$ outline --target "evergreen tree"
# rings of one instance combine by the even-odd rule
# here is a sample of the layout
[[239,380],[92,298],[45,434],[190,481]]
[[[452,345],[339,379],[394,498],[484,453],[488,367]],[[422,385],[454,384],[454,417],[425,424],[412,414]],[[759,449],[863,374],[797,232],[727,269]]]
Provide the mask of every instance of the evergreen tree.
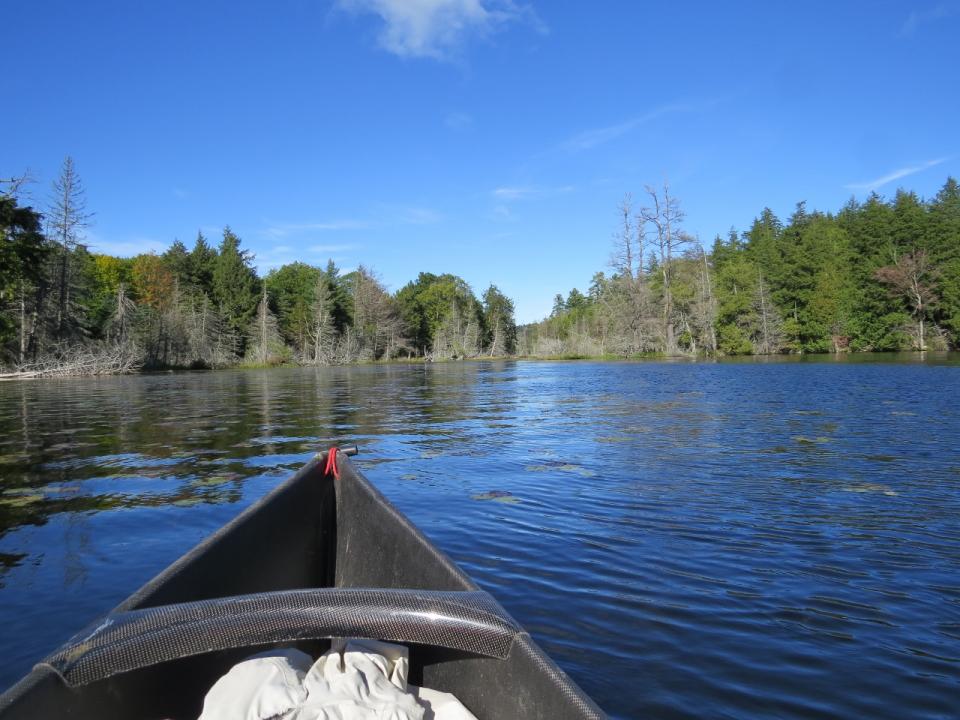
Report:
[[198,232],[194,247],[189,256],[188,268],[189,272],[189,284],[204,293],[209,297],[213,297],[213,276],[216,265],[217,251],[210,246],[203,234]]
[[162,259],[167,269],[171,272],[181,291],[185,292],[191,289],[192,284],[190,256],[185,245],[180,240],[174,240],[170,247],[162,254]]
[[[26,359],[36,320],[36,309],[34,302],[36,291],[45,281],[44,269],[50,248],[41,231],[41,215],[31,208],[19,206],[15,198],[9,195],[0,194],[0,344],[9,357],[15,358],[18,364],[22,364]],[[16,345],[9,347],[10,341],[16,339]]]
[[260,282],[252,266],[252,257],[249,252],[240,248],[241,240],[228,227],[223,230],[223,237],[214,264],[212,276],[213,298],[228,329],[237,340],[236,355],[243,356],[245,349],[245,337],[257,308],[260,297]]

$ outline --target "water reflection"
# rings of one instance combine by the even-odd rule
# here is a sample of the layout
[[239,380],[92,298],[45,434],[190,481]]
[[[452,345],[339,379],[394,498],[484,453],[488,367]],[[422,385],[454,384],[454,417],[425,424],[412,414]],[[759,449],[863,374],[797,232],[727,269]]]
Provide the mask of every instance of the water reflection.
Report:
[[505,605],[614,716],[907,716],[951,714],[960,671],[960,462],[959,378],[954,355],[923,363],[791,362],[602,364],[482,363],[183,374],[0,385],[0,616],[7,632],[0,640],[8,683],[84,623],[106,609],[305,462],[314,451],[348,439],[364,446],[360,459],[380,488]]

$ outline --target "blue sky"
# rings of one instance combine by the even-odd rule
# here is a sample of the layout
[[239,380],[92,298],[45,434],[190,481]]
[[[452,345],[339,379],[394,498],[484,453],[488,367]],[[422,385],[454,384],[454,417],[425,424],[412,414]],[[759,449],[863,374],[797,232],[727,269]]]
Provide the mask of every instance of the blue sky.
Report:
[[262,273],[290,260],[372,266],[394,291],[423,271],[459,273],[480,293],[491,281],[516,300],[518,320],[529,321],[549,313],[554,293],[586,288],[594,271],[606,269],[619,200],[667,179],[687,213],[686,229],[706,242],[733,226],[743,230],[765,205],[786,218],[798,200],[828,211],[875,190],[889,196],[901,185],[931,197],[949,175],[960,176],[960,85],[956,73],[960,2],[599,2],[495,0],[314,0],[169,2],[5,0],[5,110],[0,116],[0,177],[32,171],[34,203],[42,205],[65,154],[73,155],[95,218],[87,236],[93,250],[124,255],[166,247],[176,237],[191,245],[199,228],[214,242],[228,223],[254,253]]

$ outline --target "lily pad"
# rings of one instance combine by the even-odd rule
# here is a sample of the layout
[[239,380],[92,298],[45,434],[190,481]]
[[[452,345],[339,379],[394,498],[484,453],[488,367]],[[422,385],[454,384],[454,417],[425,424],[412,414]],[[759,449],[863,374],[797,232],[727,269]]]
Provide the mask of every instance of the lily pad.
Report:
[[594,477],[598,474],[594,471],[577,465],[569,464],[559,465],[557,469],[562,471],[576,474],[582,477]]
[[191,485],[198,487],[216,487],[227,483],[239,477],[237,474],[222,474],[197,479],[191,482]]
[[843,492],[864,493],[876,493],[888,496],[898,496],[897,492],[888,486],[876,483],[860,483],[841,488]]
[[198,497],[189,497],[185,498],[180,498],[172,501],[170,504],[177,507],[192,507],[197,505],[203,502],[203,499]]
[[825,437],[821,436],[814,437],[800,436],[793,436],[792,439],[797,442],[803,444],[824,444],[830,442],[830,438]]
[[521,500],[508,491],[494,490],[472,496],[472,500],[497,502],[507,504],[517,504],[521,502]]

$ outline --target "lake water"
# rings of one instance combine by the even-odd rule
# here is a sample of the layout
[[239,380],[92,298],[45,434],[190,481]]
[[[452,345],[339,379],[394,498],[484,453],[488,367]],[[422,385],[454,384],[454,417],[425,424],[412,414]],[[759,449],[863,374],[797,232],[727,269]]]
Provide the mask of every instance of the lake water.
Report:
[[481,363],[199,373],[0,384],[0,686],[10,685],[39,659],[333,442],[358,442],[358,463],[375,484],[508,609],[603,708],[616,717],[856,718],[957,717],[960,705],[960,359],[942,355],[926,362],[894,362],[892,358],[732,363]]

